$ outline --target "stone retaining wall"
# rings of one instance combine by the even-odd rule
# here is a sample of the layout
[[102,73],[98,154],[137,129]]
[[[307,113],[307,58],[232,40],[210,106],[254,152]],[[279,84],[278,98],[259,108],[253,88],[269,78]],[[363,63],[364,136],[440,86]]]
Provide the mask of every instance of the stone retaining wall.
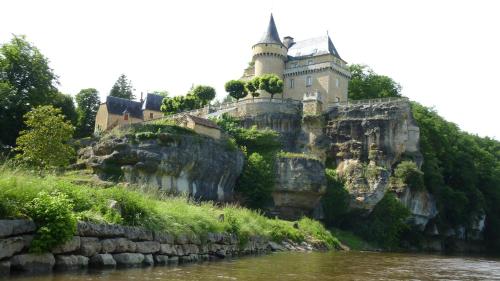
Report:
[[[27,252],[37,227],[31,220],[0,220],[0,276],[16,272],[45,272],[55,270],[81,269],[90,267],[101,268],[128,266],[174,265],[184,263],[213,260],[238,255],[254,254],[286,249],[294,249],[294,246],[288,244],[280,245],[269,241],[262,237],[251,237],[246,245],[240,245],[239,239],[234,235],[226,233],[209,233],[206,238],[193,235],[179,235],[175,236],[169,233],[148,231],[142,228],[117,225],[94,224],[85,222],[79,222],[75,236],[69,241],[53,249],[50,253],[34,254]],[[313,250],[309,245],[296,246],[307,250]]]

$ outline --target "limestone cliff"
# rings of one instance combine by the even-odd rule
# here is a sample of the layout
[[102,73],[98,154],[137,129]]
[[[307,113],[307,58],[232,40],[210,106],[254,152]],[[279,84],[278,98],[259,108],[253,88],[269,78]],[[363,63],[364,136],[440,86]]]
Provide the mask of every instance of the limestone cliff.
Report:
[[233,196],[233,190],[235,182],[242,170],[244,162],[244,156],[242,152],[228,145],[227,140],[218,140],[194,134],[176,134],[162,133],[150,139],[138,140],[130,136],[104,138],[92,146],[81,151],[80,156],[94,171],[98,175],[103,178],[109,177],[114,175],[122,177],[125,181],[142,185],[146,184],[173,193],[186,193],[205,200],[231,201]]

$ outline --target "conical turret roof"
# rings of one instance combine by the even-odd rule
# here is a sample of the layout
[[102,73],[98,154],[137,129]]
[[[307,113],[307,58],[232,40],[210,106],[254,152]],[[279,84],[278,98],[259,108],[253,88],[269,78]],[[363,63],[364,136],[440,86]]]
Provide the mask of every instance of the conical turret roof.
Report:
[[266,31],[260,40],[257,44],[263,43],[272,44],[278,44],[283,45],[280,39],[280,37],[277,30],[274,19],[272,14],[271,13],[269,24]]

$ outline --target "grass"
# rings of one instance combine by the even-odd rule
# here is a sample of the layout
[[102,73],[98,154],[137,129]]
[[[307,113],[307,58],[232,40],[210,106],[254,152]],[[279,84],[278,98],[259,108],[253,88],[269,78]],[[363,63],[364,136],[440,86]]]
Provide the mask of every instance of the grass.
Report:
[[362,251],[363,250],[374,250],[377,248],[375,247],[356,235],[351,232],[342,230],[335,228],[331,229],[330,228],[331,233],[342,243],[347,246],[352,250]]
[[[74,174],[63,176],[48,175],[42,176],[32,174],[24,170],[13,170],[5,167],[0,169],[0,218],[33,218],[34,214],[47,207],[43,203],[54,204],[53,200],[40,201],[38,197],[48,194],[54,198],[64,198],[69,203],[64,206],[70,206],[71,216],[78,220],[138,226],[153,230],[160,230],[175,234],[186,233],[193,233],[203,237],[209,232],[232,232],[238,234],[242,240],[252,235],[261,235],[277,241],[288,239],[299,242],[308,239],[322,241],[330,247],[336,246],[336,239],[320,223],[306,218],[301,219],[298,223],[298,228],[294,227],[293,222],[267,218],[257,211],[234,205],[218,206],[211,202],[195,202],[186,197],[171,197],[152,190],[135,188],[128,188],[118,185],[106,188],[74,180],[79,177]],[[119,208],[111,208],[112,203],[117,203]],[[32,202],[38,202],[35,208]]]

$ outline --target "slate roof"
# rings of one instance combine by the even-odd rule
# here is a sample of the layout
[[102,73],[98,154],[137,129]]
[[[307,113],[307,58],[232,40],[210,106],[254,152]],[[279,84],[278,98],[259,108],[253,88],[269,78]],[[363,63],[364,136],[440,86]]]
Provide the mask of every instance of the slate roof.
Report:
[[331,54],[340,59],[341,58],[336,49],[329,35],[325,35],[320,37],[312,38],[296,42],[288,49],[288,56],[295,58],[311,56],[317,56],[327,54]]
[[126,111],[133,117],[142,119],[143,116],[141,108],[141,103],[136,101],[132,101],[127,99],[120,98],[112,96],[108,96],[106,99],[106,104],[108,112],[108,113],[112,114],[121,115]]
[[148,109],[149,110],[160,111],[161,104],[164,97],[160,95],[149,93],[148,93],[142,105],[142,110]]
[[283,45],[280,39],[274,20],[273,16],[271,13],[270,21],[266,31],[263,35],[261,39],[256,43],[259,44],[259,43],[276,44]]
[[219,129],[219,128],[213,121],[203,118],[188,114],[187,113],[185,117],[191,119],[195,123],[203,126],[212,128]]

